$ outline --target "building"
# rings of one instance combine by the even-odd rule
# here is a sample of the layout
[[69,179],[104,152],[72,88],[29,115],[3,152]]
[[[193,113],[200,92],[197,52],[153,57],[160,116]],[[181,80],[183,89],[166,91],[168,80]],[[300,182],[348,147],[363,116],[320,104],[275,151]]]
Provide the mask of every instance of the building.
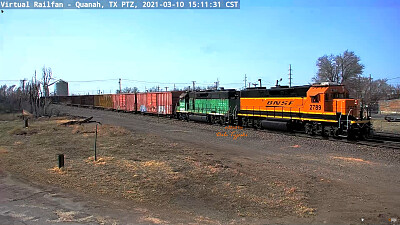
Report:
[[67,96],[69,95],[68,86],[68,82],[61,80],[60,80],[56,83],[55,90],[55,95],[58,96]]
[[379,105],[380,113],[383,114],[400,114],[400,99],[394,99],[390,100],[383,100],[379,101]]

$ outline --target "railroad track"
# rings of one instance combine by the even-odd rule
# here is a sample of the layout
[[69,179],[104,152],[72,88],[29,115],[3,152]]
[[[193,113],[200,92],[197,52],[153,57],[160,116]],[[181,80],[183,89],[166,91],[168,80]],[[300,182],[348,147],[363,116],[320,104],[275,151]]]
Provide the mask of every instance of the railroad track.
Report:
[[383,147],[395,149],[399,149],[400,151],[400,134],[391,133],[377,132],[376,132],[373,137],[364,141],[360,141],[363,145],[365,141],[366,146],[367,145],[378,147]]
[[307,138],[323,140],[334,141],[340,141],[346,143],[362,145],[370,146],[374,147],[387,148],[393,149],[400,150],[400,136],[399,134],[391,133],[377,132],[374,136],[373,138],[370,138],[366,140],[349,140],[345,137],[339,137],[335,138],[331,137],[325,137],[314,135],[316,136],[311,136],[302,132],[283,132],[277,131],[265,130],[266,132],[280,134],[284,134],[290,136],[302,137]]
[[[260,130],[256,129],[254,130],[262,131],[266,131],[270,133],[283,134],[290,136],[302,137],[307,138],[324,140],[335,141],[339,141],[347,143],[362,145],[370,146],[374,147],[387,148],[393,149],[400,150],[400,134],[393,133],[377,132],[374,134],[373,138],[371,138],[364,140],[349,140],[345,137],[335,137],[337,138],[329,137],[324,137],[316,135],[312,136],[304,133],[305,132],[292,132],[284,131],[264,130]],[[244,128],[247,129],[254,129],[252,128]]]

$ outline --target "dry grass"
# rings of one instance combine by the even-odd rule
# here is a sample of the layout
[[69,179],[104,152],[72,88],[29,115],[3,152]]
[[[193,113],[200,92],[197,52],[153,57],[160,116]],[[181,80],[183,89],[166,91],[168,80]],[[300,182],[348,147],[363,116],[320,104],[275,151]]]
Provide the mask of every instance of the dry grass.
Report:
[[372,122],[374,130],[381,132],[398,133],[400,134],[400,122],[388,122],[382,118],[377,118],[379,119],[373,119]]
[[0,121],[11,121],[18,120],[22,115],[22,113],[0,113]]
[[[98,133],[98,160],[94,161],[93,152],[95,124],[74,125],[65,127],[60,125],[66,118],[32,121],[25,135],[21,135],[21,121],[6,122],[0,129],[0,164],[10,171],[21,174],[28,178],[39,182],[52,184],[99,196],[108,196],[164,208],[172,208],[183,211],[194,211],[198,207],[204,207],[211,212],[216,211],[234,217],[266,218],[274,216],[296,215],[302,217],[313,215],[315,210],[307,205],[307,196],[301,188],[288,184],[276,177],[268,177],[265,172],[269,170],[265,165],[251,165],[251,172],[233,166],[227,161],[208,154],[202,150],[197,150],[180,143],[173,143],[150,135],[134,134],[124,128],[106,125],[99,126]],[[65,154],[65,168],[61,169],[57,168],[57,154]],[[60,221],[68,221],[72,215],[59,213]],[[197,215],[203,222],[212,223],[213,219],[201,215]],[[148,218],[144,221],[156,223],[163,223],[162,219]],[[20,162],[28,155],[30,160]]]

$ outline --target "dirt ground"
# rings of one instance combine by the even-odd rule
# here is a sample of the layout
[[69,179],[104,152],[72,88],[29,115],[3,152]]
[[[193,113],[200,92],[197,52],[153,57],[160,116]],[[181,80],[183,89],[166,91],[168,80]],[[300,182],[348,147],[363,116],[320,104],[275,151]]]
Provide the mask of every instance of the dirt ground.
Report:
[[[221,127],[146,116],[70,107],[55,106],[61,111],[72,115],[89,116],[100,122],[97,141],[98,161],[94,162],[94,147],[95,124],[62,126],[68,118],[42,119],[31,121],[29,128],[22,128],[21,120],[0,122],[0,168],[15,176],[23,177],[40,185],[49,185],[82,194],[83,198],[96,198],[120,202],[112,207],[129,214],[126,205],[142,208],[149,212],[147,223],[239,224],[292,223],[394,224],[388,220],[400,217],[400,179],[398,175],[400,159],[399,153],[393,150],[347,144],[326,140],[315,140],[234,127]],[[61,170],[57,168],[57,154],[65,154],[66,167]],[[114,223],[125,223],[117,220],[122,214],[109,216],[115,218]]]

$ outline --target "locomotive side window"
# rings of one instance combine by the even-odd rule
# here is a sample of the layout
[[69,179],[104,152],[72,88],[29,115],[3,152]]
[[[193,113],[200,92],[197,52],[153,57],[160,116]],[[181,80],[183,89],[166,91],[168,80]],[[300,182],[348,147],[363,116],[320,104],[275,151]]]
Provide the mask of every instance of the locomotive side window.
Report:
[[342,93],[334,93],[336,94],[332,94],[332,97],[335,99],[344,99],[346,95]]
[[312,96],[311,97],[311,102],[314,103],[318,103],[320,100],[319,93],[318,95]]

